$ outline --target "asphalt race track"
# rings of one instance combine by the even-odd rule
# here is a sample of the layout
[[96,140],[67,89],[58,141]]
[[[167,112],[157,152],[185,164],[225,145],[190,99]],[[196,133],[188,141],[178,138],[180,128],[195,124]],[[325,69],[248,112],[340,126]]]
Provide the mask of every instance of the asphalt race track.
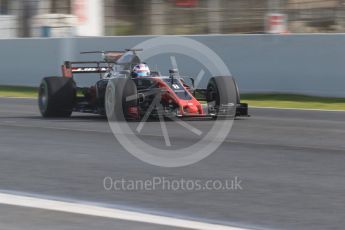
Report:
[[[256,229],[345,229],[345,112],[260,109],[250,109],[252,117],[236,120],[229,136],[215,153],[203,160],[193,165],[180,168],[163,168],[143,163],[125,151],[113,136],[105,119],[98,116],[76,114],[70,119],[42,119],[36,109],[36,100],[0,98],[0,190],[4,192],[91,202],[140,212]],[[177,229],[172,227],[167,227],[128,221],[86,216],[0,204],[0,229],[65,229]],[[160,190],[148,191],[107,191],[103,186],[104,177],[144,180],[156,177],[175,179],[183,178],[192,180],[227,179],[237,177],[242,181],[242,189],[230,191],[164,191]],[[196,140],[192,134],[182,132],[173,122],[167,122],[168,131],[176,136],[174,143],[178,145],[188,145]],[[159,146],[162,135],[157,122],[149,122],[141,139]],[[206,128],[211,121],[189,121],[195,127]]]

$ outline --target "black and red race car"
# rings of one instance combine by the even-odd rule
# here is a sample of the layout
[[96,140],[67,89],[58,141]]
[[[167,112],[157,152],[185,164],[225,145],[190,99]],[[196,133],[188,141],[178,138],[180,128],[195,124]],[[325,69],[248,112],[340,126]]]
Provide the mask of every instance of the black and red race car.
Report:
[[[74,112],[79,112],[106,115],[110,119],[124,119],[139,120],[143,118],[162,116],[169,117],[200,117],[210,118],[248,116],[248,108],[247,104],[240,103],[240,95],[235,80],[230,76],[215,76],[210,79],[206,89],[194,89],[194,79],[180,76],[177,69],[169,69],[169,76],[163,76],[158,72],[151,72],[151,76],[132,78],[131,73],[132,68],[141,62],[136,52],[141,51],[137,49],[128,49],[124,51],[88,52],[83,53],[102,53],[105,61],[79,62],[66,61],[62,66],[62,77],[44,77],[40,85],[38,102],[40,111],[43,117],[69,117]],[[87,73],[99,74],[101,78],[89,87],[77,87],[74,77],[75,74],[85,74]]]

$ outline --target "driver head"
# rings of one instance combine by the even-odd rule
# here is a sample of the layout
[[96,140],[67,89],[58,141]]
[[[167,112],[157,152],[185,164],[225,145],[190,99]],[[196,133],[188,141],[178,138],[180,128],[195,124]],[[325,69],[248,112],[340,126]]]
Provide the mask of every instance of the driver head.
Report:
[[134,67],[132,71],[132,77],[146,77],[150,76],[150,70],[147,64],[143,63],[141,63],[135,66]]

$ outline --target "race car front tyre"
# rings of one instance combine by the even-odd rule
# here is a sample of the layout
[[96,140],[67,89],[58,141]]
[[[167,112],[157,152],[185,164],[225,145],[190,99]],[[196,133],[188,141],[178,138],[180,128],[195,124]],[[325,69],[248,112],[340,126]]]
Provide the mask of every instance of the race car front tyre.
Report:
[[107,117],[109,121],[121,121],[125,120],[129,118],[137,118],[134,111],[131,115],[130,108],[134,108],[138,109],[137,88],[133,80],[128,78],[115,78],[109,80],[106,90],[105,95],[105,108]]
[[38,103],[40,112],[43,117],[70,117],[76,100],[76,85],[73,79],[69,78],[61,77],[45,77],[42,81],[39,88],[38,93]]
[[236,92],[236,101],[237,105],[241,104],[240,99],[240,94],[238,86],[235,79],[233,79],[234,81]]
[[224,117],[231,118],[235,117],[236,113],[236,109],[237,101],[239,100],[237,87],[234,79],[230,76],[217,76],[211,78],[208,83],[206,91],[206,98],[208,105],[209,113],[214,115],[215,118],[220,117]]

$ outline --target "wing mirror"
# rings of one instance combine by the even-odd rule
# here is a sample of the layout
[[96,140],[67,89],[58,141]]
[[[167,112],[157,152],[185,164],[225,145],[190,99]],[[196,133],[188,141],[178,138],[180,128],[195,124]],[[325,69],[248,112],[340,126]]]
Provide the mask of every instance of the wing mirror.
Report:
[[171,75],[175,75],[179,73],[178,69],[169,69],[169,74]]
[[191,82],[193,88],[195,88],[195,82],[194,78],[189,78]]

